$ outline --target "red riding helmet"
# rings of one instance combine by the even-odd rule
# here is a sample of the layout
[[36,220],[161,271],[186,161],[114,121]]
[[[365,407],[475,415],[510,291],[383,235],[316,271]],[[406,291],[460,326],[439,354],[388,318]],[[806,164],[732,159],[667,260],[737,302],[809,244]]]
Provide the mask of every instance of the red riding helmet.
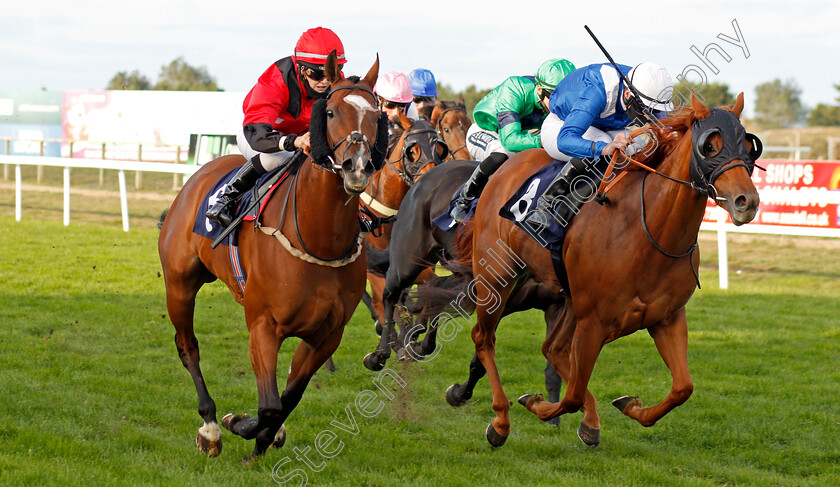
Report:
[[332,30],[321,27],[317,27],[308,30],[303,33],[295,45],[294,54],[297,61],[307,63],[318,65],[324,65],[329,54],[335,49],[339,65],[344,65],[346,61],[343,44],[339,38]]

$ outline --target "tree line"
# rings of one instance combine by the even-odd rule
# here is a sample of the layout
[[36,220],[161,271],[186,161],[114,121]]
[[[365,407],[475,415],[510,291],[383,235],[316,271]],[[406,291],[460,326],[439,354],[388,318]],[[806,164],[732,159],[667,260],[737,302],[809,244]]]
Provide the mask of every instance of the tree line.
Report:
[[129,71],[121,71],[112,77],[105,89],[112,90],[156,90],[189,91],[223,91],[217,84],[216,79],[210,75],[206,67],[202,66],[197,68],[188,64],[182,57],[178,57],[167,65],[162,66],[158,77],[158,81],[154,84],[138,70]]
[[[822,103],[810,109],[804,106],[800,99],[802,91],[794,79],[783,80],[776,79],[758,85],[755,89],[755,121],[759,129],[785,128],[806,124],[810,126],[840,126],[840,106]],[[107,83],[106,90],[171,90],[194,91],[223,91],[205,67],[193,67],[186,62],[182,56],[161,67],[157,82],[153,84],[148,78],[137,70],[119,72]],[[707,106],[714,107],[734,104],[735,98],[727,83],[711,83],[701,86],[687,86],[681,83],[675,86],[674,100],[688,100],[688,90],[692,89],[700,95]],[[450,86],[438,81],[438,98],[445,100],[456,100],[459,96],[463,97],[470,115],[475,104],[493,88],[480,89],[475,85],[470,85],[460,92],[455,90]],[[840,84],[834,84],[834,88],[840,91]],[[840,94],[834,101],[840,102]]]

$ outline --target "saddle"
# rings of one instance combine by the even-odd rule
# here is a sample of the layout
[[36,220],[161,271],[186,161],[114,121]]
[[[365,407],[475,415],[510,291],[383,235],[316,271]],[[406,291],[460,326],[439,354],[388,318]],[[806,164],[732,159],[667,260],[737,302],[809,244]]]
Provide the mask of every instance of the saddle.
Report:
[[[236,219],[251,206],[251,202],[261,194],[265,195],[261,203],[253,207],[249,215],[244,216],[243,221],[253,221],[257,219],[276,188],[290,173],[287,166],[269,172],[260,177],[252,190],[243,194],[232,217]],[[215,202],[217,197],[225,186],[239,170],[238,166],[226,174],[210,189],[204,198],[197,214],[193,229],[193,232],[214,240],[220,236],[225,229],[220,223],[212,221],[205,216],[206,212]],[[237,232],[233,231],[222,243],[226,245],[236,244],[236,238]]]

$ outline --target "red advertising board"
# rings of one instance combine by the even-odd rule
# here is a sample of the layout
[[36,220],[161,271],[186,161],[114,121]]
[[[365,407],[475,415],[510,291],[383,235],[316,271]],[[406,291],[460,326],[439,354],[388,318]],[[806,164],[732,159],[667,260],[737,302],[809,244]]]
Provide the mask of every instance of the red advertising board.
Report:
[[[773,196],[762,196],[758,214],[752,224],[765,225],[830,229],[840,229],[840,204],[820,203],[806,200],[817,199],[821,193],[840,192],[840,161],[800,161],[763,159],[758,162],[766,171],[756,168],[752,176],[753,182],[760,193]],[[715,204],[709,199],[704,222],[717,222],[717,212],[713,211]],[[731,218],[726,220],[731,223]]]

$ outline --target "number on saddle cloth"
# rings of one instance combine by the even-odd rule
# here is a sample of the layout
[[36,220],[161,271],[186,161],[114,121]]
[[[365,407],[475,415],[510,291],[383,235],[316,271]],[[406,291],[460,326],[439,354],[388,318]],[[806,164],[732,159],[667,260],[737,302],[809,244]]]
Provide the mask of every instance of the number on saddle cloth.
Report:
[[[516,225],[524,230],[542,246],[553,251],[561,251],[565,234],[565,225],[556,218],[552,218],[549,225],[537,228],[528,222],[528,216],[546,205],[546,201],[542,197],[551,184],[556,178],[561,169],[565,166],[566,162],[555,160],[524,181],[522,185],[502,207],[499,213],[501,217],[513,221]],[[578,185],[587,183],[578,180]]]

